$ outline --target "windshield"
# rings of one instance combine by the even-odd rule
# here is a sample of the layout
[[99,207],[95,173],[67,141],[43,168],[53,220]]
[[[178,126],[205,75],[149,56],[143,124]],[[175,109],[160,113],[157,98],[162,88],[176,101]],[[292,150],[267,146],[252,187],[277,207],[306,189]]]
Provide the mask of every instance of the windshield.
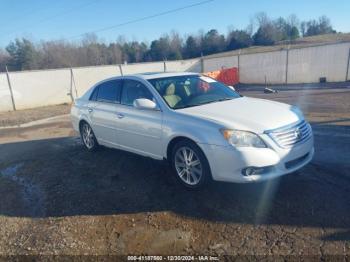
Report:
[[197,75],[190,75],[188,76],[179,76],[163,78],[160,78],[148,80],[158,92],[169,106],[170,108],[175,109],[197,106],[220,101],[229,100],[240,97],[239,94],[229,87],[211,78]]

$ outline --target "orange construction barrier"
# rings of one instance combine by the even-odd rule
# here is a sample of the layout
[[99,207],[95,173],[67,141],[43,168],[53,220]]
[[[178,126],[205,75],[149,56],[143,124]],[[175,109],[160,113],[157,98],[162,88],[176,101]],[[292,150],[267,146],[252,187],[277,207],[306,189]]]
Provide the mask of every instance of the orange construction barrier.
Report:
[[238,68],[234,67],[232,68],[224,69],[224,68],[220,70],[203,73],[203,75],[210,77],[219,81],[227,85],[234,85],[238,83],[239,83],[239,81]]

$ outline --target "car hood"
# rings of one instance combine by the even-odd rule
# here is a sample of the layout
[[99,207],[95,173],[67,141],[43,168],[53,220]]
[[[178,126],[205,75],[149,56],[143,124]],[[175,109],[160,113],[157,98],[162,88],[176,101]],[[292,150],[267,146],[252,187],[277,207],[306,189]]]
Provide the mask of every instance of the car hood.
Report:
[[207,104],[199,106],[192,107],[176,110],[182,113],[210,120],[220,124],[228,128],[251,131],[255,133],[263,133],[265,130],[278,128],[298,121],[303,118],[302,114],[290,105],[269,100],[245,97],[235,99]]

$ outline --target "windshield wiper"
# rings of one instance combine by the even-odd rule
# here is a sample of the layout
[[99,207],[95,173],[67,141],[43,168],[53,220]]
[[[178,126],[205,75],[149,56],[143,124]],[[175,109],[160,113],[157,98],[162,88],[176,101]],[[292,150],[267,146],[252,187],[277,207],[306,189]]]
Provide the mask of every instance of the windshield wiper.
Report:
[[188,105],[184,106],[180,106],[173,109],[181,109],[185,108],[198,106],[212,103],[224,101],[231,100],[235,98],[233,97],[229,98],[224,98],[216,100],[214,100],[202,103]]
[[199,104],[196,105],[202,105],[212,103],[224,101],[231,100],[234,98],[222,98],[220,99],[214,100],[206,102]]
[[212,102],[217,102],[231,100],[235,98],[233,97],[229,97],[231,98],[225,98],[219,99],[215,101]]
[[181,106],[173,108],[173,109],[177,110],[175,109],[181,109],[191,107],[198,106],[202,104],[191,104],[193,105],[189,105]]

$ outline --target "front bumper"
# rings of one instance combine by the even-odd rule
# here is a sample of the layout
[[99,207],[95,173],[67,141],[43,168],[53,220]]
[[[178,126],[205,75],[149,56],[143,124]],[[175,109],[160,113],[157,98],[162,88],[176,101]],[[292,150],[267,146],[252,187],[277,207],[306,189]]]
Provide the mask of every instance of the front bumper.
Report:
[[[235,148],[232,146],[218,146],[214,145],[200,144],[201,147],[208,159],[213,179],[219,181],[242,183],[256,182],[263,181],[278,177],[295,171],[304,166],[312,160],[314,154],[313,137],[302,143],[287,149],[280,148],[268,135],[261,135],[262,139],[267,143],[268,148],[257,148],[247,147]],[[248,167],[261,168],[266,168],[262,173],[244,176],[241,171]]]

